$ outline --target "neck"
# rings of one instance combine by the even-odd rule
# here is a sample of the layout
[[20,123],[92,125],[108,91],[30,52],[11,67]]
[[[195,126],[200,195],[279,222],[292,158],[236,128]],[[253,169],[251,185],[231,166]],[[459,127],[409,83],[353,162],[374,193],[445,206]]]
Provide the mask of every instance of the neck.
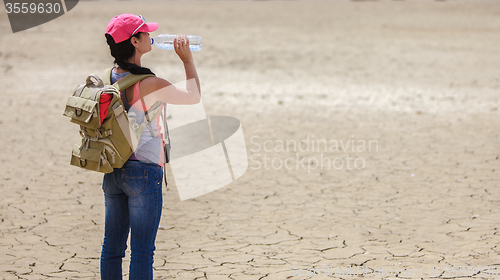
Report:
[[135,64],[136,65],[140,67],[141,67],[141,55],[136,52],[130,59],[126,60],[126,62]]

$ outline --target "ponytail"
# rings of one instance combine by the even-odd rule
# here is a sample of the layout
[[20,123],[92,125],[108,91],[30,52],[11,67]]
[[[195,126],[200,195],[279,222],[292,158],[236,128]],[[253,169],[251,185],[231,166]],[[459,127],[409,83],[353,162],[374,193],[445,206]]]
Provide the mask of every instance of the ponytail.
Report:
[[[131,38],[119,43],[115,43],[113,37],[109,34],[105,34],[107,43],[110,47],[111,55],[115,58],[114,63],[124,70],[129,72],[133,74],[154,74],[149,68],[141,67],[137,65],[132,63],[126,62],[126,60],[133,56],[135,52],[135,48],[131,42]],[[138,33],[132,36],[138,38],[139,38],[141,33]]]

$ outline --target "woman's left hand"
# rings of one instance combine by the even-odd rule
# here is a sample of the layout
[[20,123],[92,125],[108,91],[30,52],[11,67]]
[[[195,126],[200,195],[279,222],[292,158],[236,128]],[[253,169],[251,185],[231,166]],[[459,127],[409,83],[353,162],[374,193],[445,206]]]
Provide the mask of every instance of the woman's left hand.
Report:
[[179,57],[184,63],[189,62],[193,60],[193,57],[191,51],[189,47],[189,40],[187,36],[181,35],[177,35],[177,36],[174,40],[174,49],[176,53]]

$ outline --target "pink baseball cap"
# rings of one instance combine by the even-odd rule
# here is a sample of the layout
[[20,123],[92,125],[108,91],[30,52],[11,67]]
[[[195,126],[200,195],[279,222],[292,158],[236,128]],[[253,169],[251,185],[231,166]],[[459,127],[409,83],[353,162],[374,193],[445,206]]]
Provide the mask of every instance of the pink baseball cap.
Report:
[[107,25],[106,34],[110,34],[114,39],[115,43],[119,43],[128,39],[134,35],[140,32],[152,32],[158,30],[158,23],[152,22],[147,23],[143,17],[131,14],[122,14],[114,17]]

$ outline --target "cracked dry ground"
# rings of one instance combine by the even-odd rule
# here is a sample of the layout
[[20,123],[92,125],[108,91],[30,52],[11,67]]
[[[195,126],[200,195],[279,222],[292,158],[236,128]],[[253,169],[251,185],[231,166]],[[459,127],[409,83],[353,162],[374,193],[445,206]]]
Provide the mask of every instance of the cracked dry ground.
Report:
[[[19,34],[10,34],[6,12],[1,14],[0,63],[3,105],[0,114],[0,192],[0,279],[98,279],[99,255],[103,232],[103,201],[100,174],[82,171],[68,165],[71,147],[77,138],[77,128],[61,115],[70,90],[91,72],[107,68],[112,61],[101,33],[111,16],[125,11],[145,15],[150,20],[158,20],[163,29],[192,30],[203,37],[207,47],[196,57],[203,89],[205,110],[211,115],[229,115],[241,120],[251,161],[248,171],[234,184],[193,200],[179,202],[173,183],[166,192],[154,263],[156,279],[256,280],[309,279],[499,279],[484,267],[500,267],[499,245],[500,191],[498,187],[500,107],[498,100],[500,56],[498,51],[500,6],[494,1],[406,1],[165,1],[169,14],[165,17],[166,6],[130,1],[81,1],[75,9],[56,20]],[[378,140],[378,150],[367,152],[324,152],[326,158],[364,157],[365,169],[319,169],[313,159],[322,159],[319,151],[275,151],[277,140],[303,140],[314,135],[314,139],[341,140]],[[154,50],[143,63],[171,81],[183,81],[182,68],[176,56]],[[304,165],[278,169],[257,168],[264,156],[279,162],[298,156]],[[346,275],[307,275],[308,270],[327,267]],[[369,272],[383,270],[386,275],[350,275],[352,266]],[[258,150],[251,140],[255,135],[254,141],[261,144],[268,139],[270,151]],[[454,278],[451,267],[470,267]],[[127,274],[128,255],[123,268]],[[388,276],[388,271],[402,273]]]
[[[294,110],[274,108],[274,113],[261,113],[252,118],[233,112],[242,122],[251,160],[248,171],[236,182],[222,189],[192,200],[179,202],[174,186],[164,192],[164,209],[157,241],[154,267],[156,279],[330,279],[383,278],[366,272],[382,271],[403,272],[383,279],[428,279],[432,276],[441,279],[449,279],[452,272],[445,267],[458,266],[474,267],[469,272],[461,272],[465,278],[494,279],[493,273],[483,268],[500,266],[498,229],[500,197],[498,187],[498,131],[493,129],[499,125],[497,113],[479,114],[469,118],[389,112],[341,112],[319,113],[311,109],[298,108]],[[55,149],[40,154],[55,159],[40,166],[29,162],[26,169],[16,169],[3,162],[0,238],[0,274],[2,279],[98,278],[99,254],[103,229],[103,200],[100,185],[101,175],[70,168],[65,161],[67,151]],[[349,153],[352,157],[364,157],[367,166],[361,170],[301,169],[257,169],[256,154],[284,160],[296,156],[294,152],[258,151],[256,144],[268,140],[267,150],[275,148],[276,140],[293,139],[299,141],[308,136],[317,139],[374,139],[378,141],[378,151]],[[308,270],[317,269],[324,274],[341,268],[346,273],[355,266],[363,272],[358,275],[314,275]],[[9,165],[21,164],[31,151],[21,152],[22,143],[12,142],[12,149],[19,152],[19,159],[10,160]],[[310,159],[322,157],[317,151],[299,152],[299,156]],[[328,153],[323,156],[344,158],[346,152]],[[405,275],[403,271],[411,271],[416,275]],[[251,140],[251,136],[259,136],[260,140]],[[126,274],[128,261],[128,255],[124,267]],[[267,123],[256,121],[267,118]]]

